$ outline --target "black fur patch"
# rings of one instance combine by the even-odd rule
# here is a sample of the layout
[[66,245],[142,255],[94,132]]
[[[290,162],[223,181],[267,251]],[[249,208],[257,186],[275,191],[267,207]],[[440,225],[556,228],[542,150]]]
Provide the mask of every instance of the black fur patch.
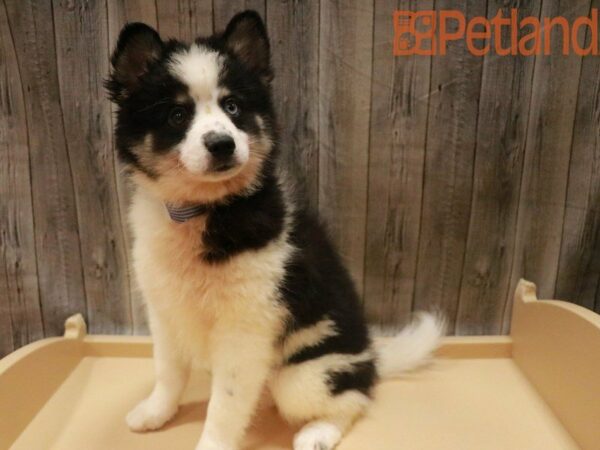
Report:
[[189,121],[179,127],[174,128],[168,124],[169,115],[173,108],[180,106],[186,109],[190,118],[194,116],[194,103],[188,95],[188,87],[172,76],[165,64],[172,54],[186,47],[186,45],[176,41],[168,41],[164,46],[160,59],[152,62],[147,71],[141,75],[136,86],[135,90],[131,91],[121,83],[117,72],[113,73],[106,84],[112,98],[119,106],[117,113],[117,124],[115,129],[116,145],[120,159],[152,177],[159,176],[150,167],[142,165],[135,148],[143,143],[146,136],[150,135],[153,139],[153,148],[149,150],[155,152],[159,155],[169,151],[184,138],[188,128]]
[[370,340],[358,296],[352,281],[323,227],[306,208],[300,208],[292,221],[291,242],[297,250],[288,263],[285,277],[280,287],[282,300],[290,311],[292,318],[287,331],[288,335],[298,330],[315,324],[326,317],[334,322],[337,334],[314,346],[303,348],[288,358],[287,364],[297,364],[332,353],[357,354],[370,348]]
[[330,354],[336,353],[341,354],[357,354],[361,353],[367,348],[360,339],[349,339],[348,333],[342,333],[340,335],[328,338],[322,342],[316,345],[303,348],[289,357],[287,359],[286,364],[297,364],[324,356]]
[[332,395],[338,395],[349,390],[356,390],[370,397],[373,386],[377,379],[376,366],[374,360],[354,363],[351,370],[340,372],[332,372],[328,374],[328,384]]
[[248,196],[237,196],[230,199],[227,203],[215,206],[209,214],[205,230],[202,238],[204,246],[207,250],[201,255],[206,262],[218,263],[226,260],[235,255],[248,250],[255,250],[263,247],[278,237],[283,230],[285,211],[282,195],[273,176],[267,176],[259,190]]

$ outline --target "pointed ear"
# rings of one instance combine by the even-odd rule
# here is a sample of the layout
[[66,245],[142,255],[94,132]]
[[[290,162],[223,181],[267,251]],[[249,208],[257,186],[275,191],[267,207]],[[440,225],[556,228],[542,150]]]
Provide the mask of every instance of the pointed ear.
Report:
[[234,54],[240,61],[245,66],[256,73],[267,83],[271,81],[272,77],[272,72],[270,64],[270,47],[267,32],[264,24],[261,18],[257,12],[249,10],[238,14],[231,19],[223,35],[226,48]]
[[163,43],[158,34],[154,29],[142,23],[130,23],[125,26],[120,33],[116,48],[113,53],[111,60],[113,71],[107,84],[112,98],[116,101],[120,98],[124,98],[130,93],[135,91],[139,85],[140,78],[147,73],[151,64],[159,60],[163,50]]

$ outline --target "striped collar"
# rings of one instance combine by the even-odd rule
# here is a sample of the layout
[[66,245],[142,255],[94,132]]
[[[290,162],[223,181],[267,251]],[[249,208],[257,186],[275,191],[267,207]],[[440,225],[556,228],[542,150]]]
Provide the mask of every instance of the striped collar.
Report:
[[206,213],[210,210],[210,205],[200,204],[188,206],[177,206],[170,204],[164,204],[170,217],[173,221],[178,223],[182,223],[188,220]]

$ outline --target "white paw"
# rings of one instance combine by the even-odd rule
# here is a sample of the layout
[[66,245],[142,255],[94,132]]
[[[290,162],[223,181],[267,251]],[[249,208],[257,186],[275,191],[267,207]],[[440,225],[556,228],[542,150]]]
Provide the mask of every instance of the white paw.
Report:
[[312,422],[301,429],[294,437],[294,450],[333,450],[339,441],[341,440],[342,434],[339,428],[333,424],[326,422]]
[[136,407],[127,414],[126,418],[126,422],[130,430],[138,432],[151,430],[155,430],[161,427],[174,416],[177,411],[177,405],[172,405],[155,401],[151,398],[148,398],[139,403]]

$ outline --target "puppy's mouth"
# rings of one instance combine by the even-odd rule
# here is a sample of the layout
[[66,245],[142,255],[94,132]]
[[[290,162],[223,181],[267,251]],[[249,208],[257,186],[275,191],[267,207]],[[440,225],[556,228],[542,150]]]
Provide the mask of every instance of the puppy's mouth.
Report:
[[239,163],[232,161],[218,161],[211,164],[210,171],[211,172],[222,173],[227,172],[233,169],[238,166],[239,166]]
[[244,165],[235,159],[228,159],[226,160],[213,160],[205,171],[202,176],[206,181],[219,182],[227,180],[236,176],[242,169]]

